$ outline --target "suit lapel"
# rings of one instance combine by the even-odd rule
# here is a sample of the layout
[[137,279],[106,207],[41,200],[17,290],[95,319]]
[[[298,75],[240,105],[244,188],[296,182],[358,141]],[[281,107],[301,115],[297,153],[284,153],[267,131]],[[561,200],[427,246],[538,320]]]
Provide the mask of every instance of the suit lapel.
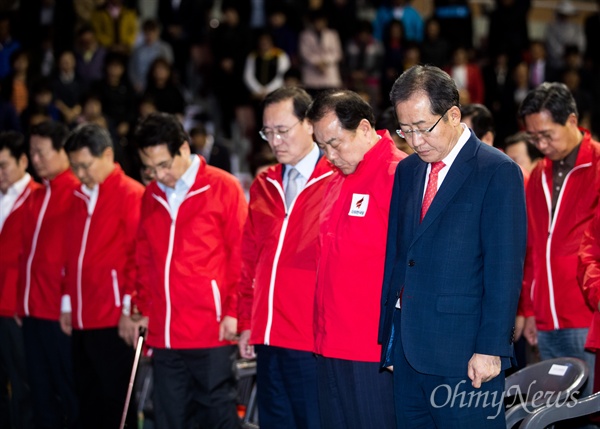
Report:
[[[420,211],[421,205],[419,205],[419,211],[416,215],[417,228],[411,246],[416,242],[423,233],[435,220],[439,216],[443,213],[447,206],[464,183],[467,178],[473,170],[476,160],[475,156],[478,148],[475,137],[471,136],[454,161],[425,216],[422,222],[419,224]],[[419,192],[422,197],[424,184],[424,174],[422,174],[421,184]]]

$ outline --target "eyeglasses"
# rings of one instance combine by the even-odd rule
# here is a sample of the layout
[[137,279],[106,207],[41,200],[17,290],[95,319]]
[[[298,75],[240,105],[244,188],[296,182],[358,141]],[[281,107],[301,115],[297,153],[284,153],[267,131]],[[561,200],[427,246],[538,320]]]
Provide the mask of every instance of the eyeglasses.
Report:
[[150,174],[154,176],[160,171],[164,172],[165,171],[170,170],[173,164],[175,157],[172,157],[170,160],[162,162],[153,167],[145,165],[143,167],[144,171],[146,174]]
[[268,129],[264,129],[264,128],[259,131],[259,135],[263,140],[268,141],[274,138],[281,139],[279,140],[286,138],[287,134],[299,123],[302,121],[298,119],[298,121],[287,129],[283,128],[277,128],[274,130]]
[[416,135],[421,135],[419,136],[425,137],[429,135],[435,128],[441,120],[446,114],[450,110],[450,106],[430,128],[423,130],[415,129],[404,131],[400,129],[397,129],[396,132],[400,137],[406,140],[411,139]]
[[78,172],[79,170],[88,171],[94,163],[96,159],[95,157],[93,160],[86,164],[71,164],[71,168],[74,173]]
[[543,142],[545,143],[549,143],[553,141],[553,136],[544,132],[533,134],[528,132],[529,140],[533,145],[537,146],[541,143]]

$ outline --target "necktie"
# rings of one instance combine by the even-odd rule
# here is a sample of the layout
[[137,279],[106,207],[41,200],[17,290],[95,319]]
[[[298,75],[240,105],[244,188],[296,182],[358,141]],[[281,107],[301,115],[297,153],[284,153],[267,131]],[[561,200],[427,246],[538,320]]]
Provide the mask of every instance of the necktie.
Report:
[[431,163],[431,169],[427,186],[425,194],[423,200],[420,220],[422,221],[432,202],[436,194],[438,186],[437,187],[438,179],[438,173],[445,165],[442,161]]
[[288,181],[287,186],[285,192],[285,197],[286,207],[289,208],[292,202],[297,195],[298,187],[296,180],[300,173],[295,168],[291,168],[288,175]]

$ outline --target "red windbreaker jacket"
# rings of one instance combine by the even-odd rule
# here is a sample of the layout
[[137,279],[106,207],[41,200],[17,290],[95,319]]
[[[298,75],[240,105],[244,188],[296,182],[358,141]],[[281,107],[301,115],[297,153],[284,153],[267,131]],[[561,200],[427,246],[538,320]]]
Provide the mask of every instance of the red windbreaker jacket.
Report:
[[528,245],[523,286],[521,294],[519,314],[526,316],[535,316],[538,330],[549,330],[571,328],[589,328],[592,321],[592,310],[586,302],[577,281],[578,253],[583,236],[591,221],[597,208],[600,189],[600,144],[592,140],[589,132],[582,130],[584,133],[575,166],[567,175],[559,195],[554,217],[551,212],[552,202],[552,162],[546,158],[539,162],[531,174],[526,194],[528,213]]
[[600,311],[599,307],[600,297],[600,211],[596,210],[596,214],[588,229],[585,233],[580,247],[579,256],[579,261],[578,280],[588,304],[593,310],[593,320],[589,330],[586,343],[586,347],[592,350],[596,351],[600,350]]
[[317,275],[315,321],[315,352],[326,357],[367,362],[379,362],[381,352],[377,339],[386,245],[389,208],[396,166],[407,155],[397,149],[387,131],[379,131],[381,139],[364,157],[353,174],[348,175],[338,174],[333,177],[325,194],[320,221],[321,258]]
[[143,315],[149,316],[148,345],[153,347],[180,349],[206,348],[226,345],[230,342],[218,340],[220,320],[224,316],[237,317],[237,286],[240,278],[241,262],[241,240],[247,213],[247,204],[241,186],[235,177],[224,171],[206,164],[204,159],[200,157],[200,167],[194,183],[172,220],[165,194],[154,181],[147,187],[143,197],[140,224],[136,246],[136,259],[138,264],[136,304]]
[[286,214],[283,180],[283,166],[278,164],[259,176],[251,185],[249,213],[245,228],[242,249],[242,276],[239,287],[238,331],[251,329],[250,342],[306,351],[314,351],[313,317],[314,313],[314,296],[318,258],[319,215],[325,190],[333,174],[333,168],[325,157],[321,157],[305,187],[298,195]]
[[74,190],[81,185],[69,168],[50,181],[44,181],[44,187],[33,192],[26,204],[23,225],[23,250],[21,254],[19,266],[19,283],[17,299],[17,313],[21,316],[30,316],[55,321],[59,321],[66,257],[66,247],[65,234],[69,234],[70,229],[68,224],[67,215]]
[[64,293],[70,296],[72,308],[72,323],[75,330],[114,327],[118,325],[125,288],[131,290],[135,281],[135,239],[139,223],[141,200],[145,189],[140,183],[125,175],[121,167],[115,164],[115,169],[99,187],[98,197],[95,205],[81,189],[74,190],[69,213],[69,233],[67,239],[67,260]]
[[15,315],[17,306],[17,288],[19,273],[19,259],[23,243],[23,228],[26,202],[30,195],[36,190],[41,188],[41,185],[31,179],[21,194],[15,202],[0,232],[0,316],[5,317],[12,317]]

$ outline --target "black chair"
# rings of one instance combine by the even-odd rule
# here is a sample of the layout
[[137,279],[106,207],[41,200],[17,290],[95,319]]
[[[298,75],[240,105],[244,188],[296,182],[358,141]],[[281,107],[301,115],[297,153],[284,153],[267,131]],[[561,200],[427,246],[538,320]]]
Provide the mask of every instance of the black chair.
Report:
[[564,403],[584,384],[588,377],[589,369],[584,361],[576,358],[565,357],[545,360],[527,367],[506,378],[505,387],[505,404],[507,404],[506,419],[506,429],[511,429],[537,409],[556,402]]
[[542,429],[554,423],[564,420],[585,416],[596,413],[600,411],[600,391],[590,396],[578,400],[565,402],[557,402],[538,409],[535,412],[524,419],[519,428],[522,429]]

